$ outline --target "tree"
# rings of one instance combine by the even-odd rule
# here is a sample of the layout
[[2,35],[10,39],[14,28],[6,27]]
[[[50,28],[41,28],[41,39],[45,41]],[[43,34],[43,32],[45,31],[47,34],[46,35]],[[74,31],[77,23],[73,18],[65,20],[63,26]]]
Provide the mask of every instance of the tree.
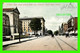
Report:
[[53,34],[52,30],[48,30],[47,33],[51,35]]
[[51,35],[53,38],[54,36],[54,35],[52,31],[53,30],[48,30],[47,33]]
[[30,23],[29,25],[31,29],[32,30],[33,30],[35,35],[38,33],[36,32],[42,29],[41,24],[41,20],[38,18],[33,18]]
[[59,31],[57,29],[54,33],[54,35],[58,35]]

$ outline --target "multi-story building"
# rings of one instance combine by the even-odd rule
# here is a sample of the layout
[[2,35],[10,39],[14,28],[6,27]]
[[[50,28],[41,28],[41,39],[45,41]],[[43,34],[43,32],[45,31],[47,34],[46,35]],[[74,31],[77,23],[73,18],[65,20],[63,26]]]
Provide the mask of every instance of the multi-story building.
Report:
[[[32,31],[29,25],[30,21],[31,23],[32,18],[35,18],[35,17],[30,18],[25,18],[27,17],[19,19],[22,20],[22,30],[24,35],[26,32],[27,35],[32,34],[34,34],[34,31]],[[42,29],[39,31],[38,32],[39,35],[41,33],[43,35],[44,35],[45,29],[44,30],[45,26],[45,21],[43,17],[37,17],[36,18],[39,18],[41,21],[41,25]]]
[[68,23],[62,23],[61,27],[60,25],[59,28],[59,34],[63,34],[67,32],[69,34],[73,35],[77,35],[77,17],[72,17],[71,15],[71,18],[66,22]]
[[3,8],[3,13],[6,13],[9,17],[10,23],[10,27],[12,38],[14,39],[15,34],[16,35],[19,35],[18,31],[18,27],[19,17],[20,12],[19,11],[17,8],[18,7],[14,8]]
[[68,22],[68,31],[74,33],[78,32],[77,31],[77,17],[72,17],[68,20],[67,24]]
[[60,25],[59,27],[59,35],[63,34],[62,33],[62,29]]
[[63,32],[65,33],[66,32],[68,28],[68,24],[66,23],[64,23],[63,26]]
[[59,34],[63,34],[67,32],[68,26],[68,24],[66,23],[62,23],[61,28],[59,25]]
[[11,36],[10,27],[10,23],[9,16],[4,13],[3,14],[3,40],[7,38],[10,38]]

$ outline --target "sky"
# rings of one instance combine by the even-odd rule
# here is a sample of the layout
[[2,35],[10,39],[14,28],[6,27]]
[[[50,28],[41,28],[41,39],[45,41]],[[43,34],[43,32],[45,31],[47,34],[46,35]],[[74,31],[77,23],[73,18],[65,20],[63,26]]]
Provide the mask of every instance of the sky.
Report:
[[[70,17],[71,16],[66,14],[70,14],[74,17],[75,17],[79,16],[77,14],[77,3],[3,3],[3,8],[16,8],[17,7],[20,13],[20,18],[28,17],[26,18],[33,17],[43,17],[45,20],[45,26],[48,30],[52,30],[53,32],[59,29],[59,26],[61,26],[61,24],[65,22],[66,24],[67,22],[70,18]],[[58,14],[60,15],[57,15]],[[63,15],[64,14],[66,15]]]

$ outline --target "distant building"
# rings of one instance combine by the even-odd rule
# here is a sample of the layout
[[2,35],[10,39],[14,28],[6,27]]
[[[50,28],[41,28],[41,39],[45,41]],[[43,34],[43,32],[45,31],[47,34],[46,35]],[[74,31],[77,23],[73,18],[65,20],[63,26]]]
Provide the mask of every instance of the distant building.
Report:
[[9,16],[10,24],[10,26],[11,34],[14,40],[15,35],[19,35],[18,27],[19,19],[19,15],[20,13],[18,9],[16,8],[3,8],[3,13],[7,13],[5,14]]
[[72,17],[71,15],[71,18],[66,22],[68,23],[62,23],[60,27],[59,25],[59,34],[63,34],[67,32],[69,34],[73,35],[77,35],[77,17]]
[[68,28],[68,24],[66,23],[62,23],[60,27],[59,25],[59,34],[61,34],[66,33]]
[[62,29],[60,25],[59,27],[59,35],[63,34],[62,33]]
[[77,31],[77,17],[72,17],[68,20],[67,24],[68,22],[68,31],[71,32],[76,33]]
[[63,26],[63,32],[65,33],[66,32],[68,28],[68,24],[66,23],[64,23]]
[[[30,21],[31,23],[32,18],[36,18],[34,17],[30,18],[25,18],[27,17],[19,19],[22,21],[22,29],[23,35],[27,34],[25,35],[34,34],[34,31],[32,31],[29,25]],[[43,36],[44,34],[45,28],[44,30],[45,26],[45,21],[43,17],[35,17],[38,18],[40,19],[42,24],[41,25],[42,29],[39,31],[38,32],[39,35],[41,33]]]
[[10,23],[9,16],[4,13],[3,14],[3,39],[8,38],[12,37],[11,36],[10,27]]

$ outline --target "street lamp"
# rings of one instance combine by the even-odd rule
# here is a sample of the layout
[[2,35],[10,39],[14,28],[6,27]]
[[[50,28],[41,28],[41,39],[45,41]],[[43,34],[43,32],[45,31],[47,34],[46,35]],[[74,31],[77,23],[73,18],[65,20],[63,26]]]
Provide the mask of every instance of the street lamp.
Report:
[[19,34],[19,43],[20,41],[20,32]]
[[[19,30],[19,42],[21,42],[20,39],[20,35],[21,31]],[[20,29],[20,27],[18,28]]]

